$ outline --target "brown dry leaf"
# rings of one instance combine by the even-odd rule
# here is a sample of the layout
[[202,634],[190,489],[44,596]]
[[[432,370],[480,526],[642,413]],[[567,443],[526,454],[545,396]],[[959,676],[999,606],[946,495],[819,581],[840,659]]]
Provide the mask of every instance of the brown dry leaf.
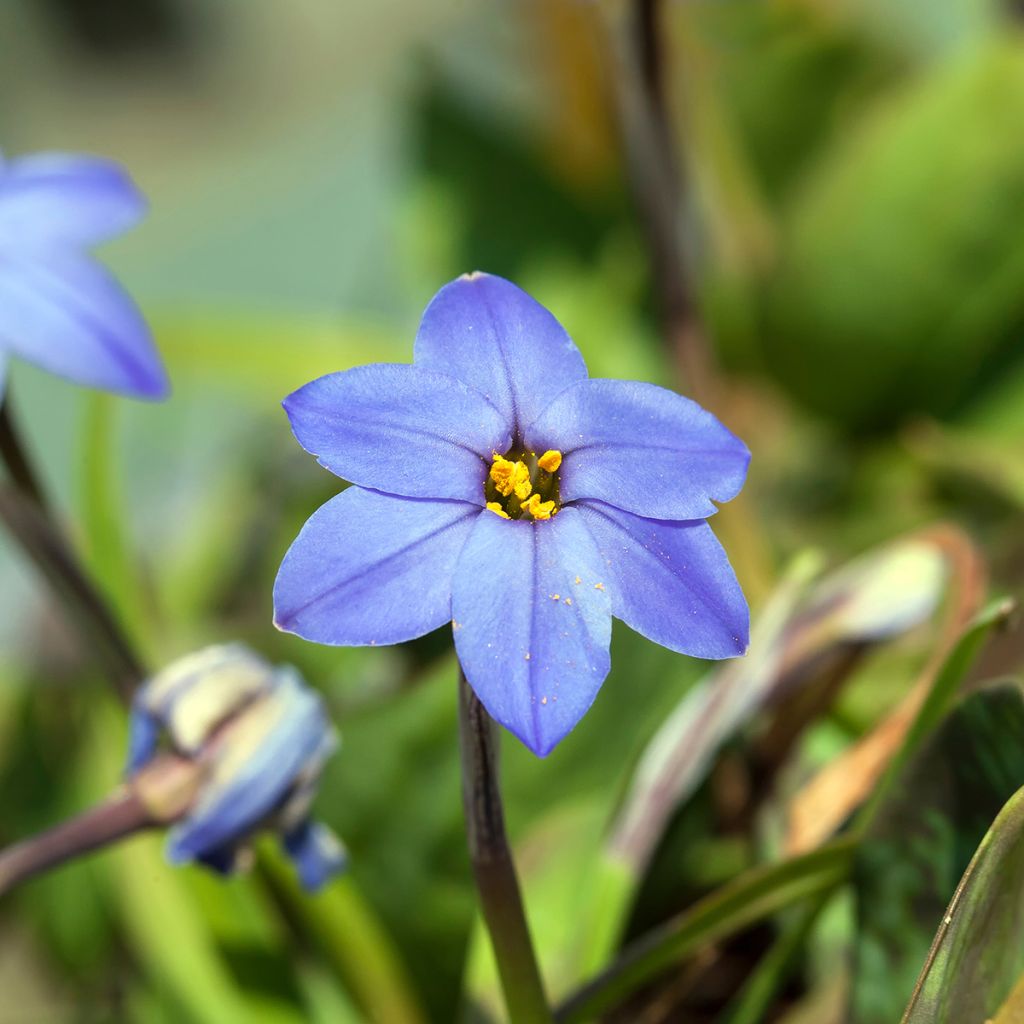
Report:
[[986,590],[987,575],[980,553],[968,536],[956,527],[943,524],[923,531],[915,536],[938,546],[950,564],[951,596],[939,643],[912,688],[900,703],[866,736],[822,769],[796,794],[789,807],[785,850],[788,857],[809,851],[829,838],[872,791],[890,760],[901,745],[908,729],[959,633],[979,609]]

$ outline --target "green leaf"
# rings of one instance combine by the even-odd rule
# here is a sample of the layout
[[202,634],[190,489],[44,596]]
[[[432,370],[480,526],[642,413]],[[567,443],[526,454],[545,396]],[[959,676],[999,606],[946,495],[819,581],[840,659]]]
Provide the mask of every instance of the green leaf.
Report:
[[133,641],[138,642],[146,635],[143,612],[145,607],[127,539],[122,512],[126,505],[118,473],[115,446],[117,404],[111,395],[90,392],[85,402],[81,439],[80,499],[86,565]]
[[903,1019],[904,1024],[958,1024],[965,1021],[983,1021],[1005,1008],[999,1020],[1014,1020],[1005,1004],[1024,970],[1024,787],[1011,797],[981,842],[945,912],[917,986]]
[[[887,1024],[897,1018],[910,993],[950,894],[996,814],[1024,779],[1024,698],[1019,687],[1008,686],[976,693],[963,701],[891,784],[858,853],[855,873],[858,913],[855,972],[852,996],[855,1024]],[[951,1016],[921,1017],[922,1022],[982,1020],[981,1003],[974,1002],[974,1012]],[[981,952],[984,942],[977,938],[979,962],[1002,954]],[[1007,992],[1003,987],[987,1005],[992,1010]],[[1018,971],[1024,968],[1023,955],[1014,960]],[[1000,892],[1017,891],[999,882]]]
[[962,634],[945,661],[906,735],[899,750],[893,758],[872,797],[863,807],[857,820],[857,827],[862,833],[869,827],[911,759],[928,736],[940,723],[955,703],[966,675],[992,631],[1006,622],[1016,605],[1012,600],[1005,598],[994,600],[977,614]]
[[899,419],[916,410],[947,414],[972,395],[1001,359],[1019,358],[1018,336],[1013,327],[1024,314],[1024,253],[1019,244],[1019,210],[1024,202],[1024,151],[1018,144],[1018,127],[1024,117],[1024,50],[1015,36],[967,49],[958,59],[941,62],[907,86],[891,91],[858,123],[846,130],[812,174],[789,216],[780,269],[769,287],[766,361],[783,386],[821,414],[854,425],[874,425]]
[[350,877],[344,877],[332,883],[317,895],[304,894],[295,876],[294,870],[274,844],[267,842],[260,846],[260,864],[273,881],[275,888],[306,931],[313,936],[336,971],[345,979],[348,988],[369,1019],[380,1024],[420,1024],[424,1019],[402,965],[386,934]]
[[803,856],[747,872],[629,946],[617,961],[559,1008],[558,1020],[564,1024],[581,1024],[617,1006],[629,995],[674,964],[789,906],[830,890],[845,879],[852,863],[854,847],[850,840],[841,839]]

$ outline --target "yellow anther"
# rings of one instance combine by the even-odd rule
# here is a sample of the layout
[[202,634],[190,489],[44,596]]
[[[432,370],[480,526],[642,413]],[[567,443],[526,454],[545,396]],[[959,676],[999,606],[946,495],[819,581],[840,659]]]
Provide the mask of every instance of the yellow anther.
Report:
[[493,457],[493,464],[490,471],[490,478],[494,482],[499,493],[504,496],[508,496],[513,491],[516,464],[495,453]]
[[486,508],[504,519],[509,519],[510,517],[508,514],[498,502],[486,502]]
[[528,500],[521,503],[521,508],[538,520],[545,520],[550,519],[554,512],[555,508],[555,502],[551,500],[545,502],[541,500],[540,495],[533,493]]
[[549,473],[555,473],[559,468],[562,461],[562,452],[555,450],[547,450],[538,460],[538,464],[541,469]]
[[529,470],[525,463],[520,461],[515,464],[514,478],[513,485],[516,496],[521,500],[526,500],[530,496],[532,489]]

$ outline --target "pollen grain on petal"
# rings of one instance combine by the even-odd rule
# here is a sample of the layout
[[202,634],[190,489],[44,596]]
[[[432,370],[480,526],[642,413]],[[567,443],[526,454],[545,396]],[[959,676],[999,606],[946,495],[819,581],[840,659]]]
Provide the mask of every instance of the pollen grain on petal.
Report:
[[504,519],[510,519],[509,515],[498,502],[489,502],[485,504],[487,509]]
[[547,450],[538,460],[538,464],[541,469],[549,473],[553,473],[558,470],[562,462],[562,453],[557,450]]

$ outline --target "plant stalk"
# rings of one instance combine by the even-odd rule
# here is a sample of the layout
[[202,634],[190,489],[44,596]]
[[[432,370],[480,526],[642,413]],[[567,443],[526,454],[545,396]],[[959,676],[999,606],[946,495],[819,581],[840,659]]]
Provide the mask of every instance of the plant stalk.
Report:
[[0,517],[11,534],[51,584],[85,643],[92,651],[124,702],[130,703],[134,690],[146,677],[145,669],[106,602],[49,516],[33,499],[12,485],[0,485]]
[[96,849],[117,841],[154,824],[151,815],[135,791],[126,788],[106,801],[38,835],[15,844],[0,852],[0,897],[31,877]]
[[15,420],[10,398],[10,387],[0,399],[0,456],[12,480],[19,490],[29,498],[41,509],[47,509],[47,502],[41,482],[33,467],[31,458],[22,442]]
[[544,993],[543,984],[530,935],[513,860],[506,833],[498,775],[498,752],[494,724],[459,669],[460,742],[463,778],[463,796],[469,852],[483,916],[490,937],[510,1020],[516,1024],[550,1023],[553,1019]]

